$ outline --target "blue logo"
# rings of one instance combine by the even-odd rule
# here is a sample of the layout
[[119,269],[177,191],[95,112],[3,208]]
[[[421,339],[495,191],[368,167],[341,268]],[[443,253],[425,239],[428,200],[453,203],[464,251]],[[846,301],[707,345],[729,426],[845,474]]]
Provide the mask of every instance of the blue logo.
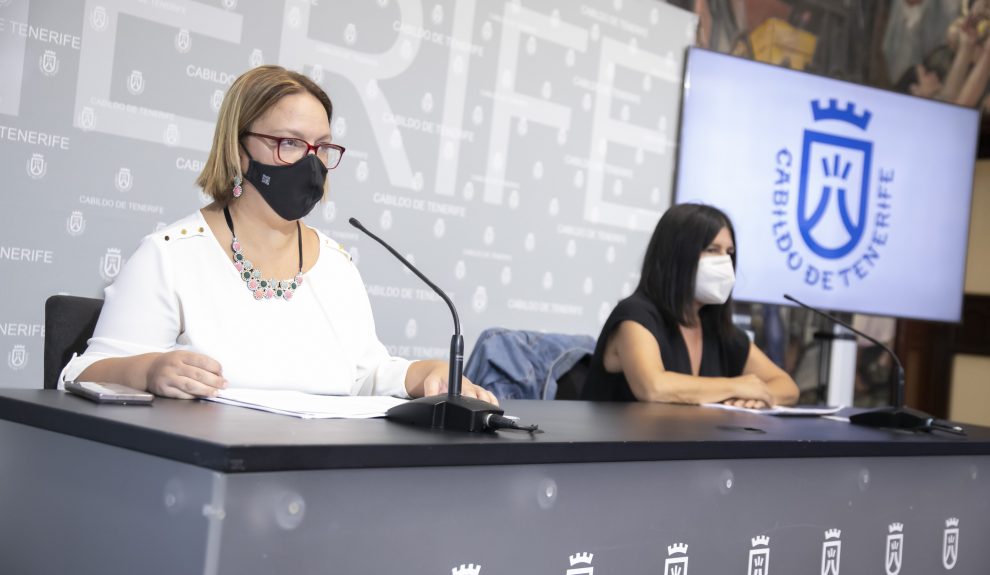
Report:
[[775,247],[784,255],[787,268],[800,274],[805,284],[829,291],[837,287],[851,287],[854,281],[866,279],[880,259],[880,253],[887,242],[891,216],[891,187],[895,171],[876,167],[874,141],[865,137],[872,118],[870,110],[858,111],[855,103],[849,102],[841,106],[836,99],[829,99],[825,105],[821,100],[811,100],[810,105],[814,126],[803,130],[800,160],[786,146],[776,152],[773,187],[773,231]]
[[[862,238],[866,227],[870,171],[874,146],[868,141],[805,129],[804,135],[798,198],[798,229],[808,248],[822,258],[835,259],[845,256],[855,248]],[[862,130],[867,128],[872,114],[868,111],[857,115],[854,104],[850,103],[843,109],[838,108],[837,101],[833,99],[824,109],[818,100],[811,102],[814,121],[836,120],[850,124]]]

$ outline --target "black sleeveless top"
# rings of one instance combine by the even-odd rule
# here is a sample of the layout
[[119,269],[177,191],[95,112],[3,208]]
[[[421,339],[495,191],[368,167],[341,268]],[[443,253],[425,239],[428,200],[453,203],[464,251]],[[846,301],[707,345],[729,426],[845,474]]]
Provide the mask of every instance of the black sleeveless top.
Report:
[[[666,370],[689,375],[693,374],[686,344],[677,325],[668,326],[657,307],[643,294],[638,292],[619,302],[607,320],[598,339],[596,348],[582,392],[582,399],[596,401],[636,401],[623,372],[610,373],[605,370],[604,363],[605,348],[609,337],[623,321],[633,321],[645,327],[656,339],[659,345],[662,362]],[[702,323],[703,336],[701,364],[698,375],[708,377],[733,377],[741,375],[747,360],[751,341],[741,329],[735,327],[727,337],[720,339],[716,334],[715,317],[703,318]]]

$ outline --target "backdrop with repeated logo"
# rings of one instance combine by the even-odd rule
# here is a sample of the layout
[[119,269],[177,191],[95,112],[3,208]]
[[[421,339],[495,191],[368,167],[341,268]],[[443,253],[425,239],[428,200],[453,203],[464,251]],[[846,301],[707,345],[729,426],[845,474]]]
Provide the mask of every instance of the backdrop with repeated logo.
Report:
[[[398,247],[456,301],[469,350],[482,329],[493,326],[595,335],[615,302],[633,289],[648,234],[670,202],[684,50],[695,40],[696,16],[657,0],[508,1],[500,0],[379,0],[364,2],[313,0],[275,2],[164,0],[0,0],[0,169],[4,175],[0,200],[0,273],[6,288],[0,302],[0,366],[4,386],[39,387],[42,377],[45,299],[57,292],[99,298],[143,237],[201,207],[207,200],[193,184],[207,157],[217,112],[227,89],[239,74],[259,64],[278,64],[307,74],[328,91],[335,104],[334,139],[348,149],[340,166],[330,174],[330,197],[305,220],[343,244],[360,268],[374,309],[379,336],[392,353],[417,358],[446,356],[452,322],[443,302],[380,247],[346,224],[353,215]],[[264,300],[257,305],[292,305]]]

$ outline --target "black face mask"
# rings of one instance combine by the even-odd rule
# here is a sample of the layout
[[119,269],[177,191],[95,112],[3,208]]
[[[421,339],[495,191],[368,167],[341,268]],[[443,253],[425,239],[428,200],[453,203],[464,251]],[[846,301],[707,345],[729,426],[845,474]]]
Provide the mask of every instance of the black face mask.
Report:
[[256,162],[245,149],[249,159],[249,166],[243,177],[256,188],[267,203],[279,216],[288,221],[298,220],[308,215],[323,196],[328,169],[315,155],[309,154],[295,163],[286,165],[270,165]]

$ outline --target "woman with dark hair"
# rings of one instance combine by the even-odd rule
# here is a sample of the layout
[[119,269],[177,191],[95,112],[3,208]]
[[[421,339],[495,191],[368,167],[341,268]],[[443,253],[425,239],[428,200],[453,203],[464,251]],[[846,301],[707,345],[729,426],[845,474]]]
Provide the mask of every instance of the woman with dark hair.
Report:
[[617,305],[606,322],[597,343],[583,397],[588,400],[649,401],[692,404],[722,402],[741,407],[757,408],[795,403],[799,391],[793,380],[750,341],[744,332],[732,324],[731,292],[735,279],[735,235],[730,219],[717,208],[695,203],[672,206],[661,218],[648,245],[637,290]]

